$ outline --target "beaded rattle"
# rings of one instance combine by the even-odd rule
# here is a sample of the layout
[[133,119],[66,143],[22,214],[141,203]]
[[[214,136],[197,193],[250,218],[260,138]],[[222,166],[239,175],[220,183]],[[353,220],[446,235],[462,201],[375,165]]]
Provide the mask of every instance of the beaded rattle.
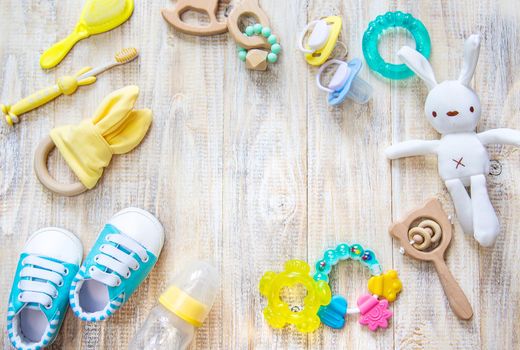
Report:
[[452,226],[448,217],[437,199],[429,199],[424,206],[413,211],[406,216],[404,220],[394,223],[389,230],[391,235],[399,240],[401,245],[401,252],[421,261],[428,261],[433,262],[438,274],[449,303],[453,311],[460,319],[467,320],[471,318],[473,314],[472,308],[467,298],[449,270],[444,259],[444,254],[452,239]]
[[319,260],[315,265],[316,271],[314,275],[314,280],[329,282],[329,274],[334,266],[340,261],[350,259],[359,261],[368,268],[372,276],[368,282],[368,289],[371,294],[364,294],[358,298],[357,302],[358,308],[347,308],[348,304],[345,298],[337,295],[333,296],[330,304],[321,307],[318,314],[322,322],[332,328],[338,329],[343,327],[345,322],[345,315],[359,313],[360,315],[359,323],[363,325],[367,325],[370,330],[376,331],[378,327],[384,328],[388,328],[388,320],[392,315],[392,311],[388,310],[389,302],[393,302],[402,288],[402,284],[396,271],[392,269],[382,274],[382,268],[377,259],[374,252],[368,249],[364,249],[360,244],[354,244],[350,246],[345,243],[341,243],[334,249],[330,249],[325,251],[323,259]]
[[276,35],[272,34],[271,29],[263,26],[259,23],[247,26],[244,33],[247,37],[251,37],[255,35],[262,36],[267,39],[268,44],[271,45],[269,54],[265,50],[255,49],[248,50],[245,48],[239,46],[238,53],[239,59],[244,62],[246,62],[246,68],[254,70],[261,70],[263,71],[267,69],[267,63],[275,63],[278,59],[278,55],[281,51],[281,47],[279,43]]
[[[297,330],[303,333],[312,332],[316,330],[320,325],[320,318],[316,315],[320,307],[329,304],[331,297],[330,287],[326,281],[316,281],[310,275],[310,267],[306,262],[299,260],[290,260],[285,263],[285,270],[279,273],[271,271],[266,272],[261,279],[259,285],[260,293],[268,299],[268,304],[263,311],[264,316],[269,325],[274,328],[283,328],[287,324],[293,324]],[[299,284],[306,288],[307,293],[303,300],[303,307],[291,307],[279,296],[283,288],[295,286]]]

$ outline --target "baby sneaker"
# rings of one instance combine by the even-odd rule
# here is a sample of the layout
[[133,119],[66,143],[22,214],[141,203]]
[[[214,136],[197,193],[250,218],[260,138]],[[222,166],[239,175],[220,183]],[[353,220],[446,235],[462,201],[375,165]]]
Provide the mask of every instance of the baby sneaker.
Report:
[[107,318],[117,311],[147,276],[155,264],[162,249],[164,241],[164,231],[160,222],[151,214],[144,210],[136,208],[128,208],[119,212],[112,217],[100,233],[92,249],[86,258],[71,285],[69,297],[71,306],[76,316],[85,321],[101,321]]
[[7,313],[7,328],[9,339],[15,348],[21,350],[38,350],[50,344],[55,338],[64,319],[68,305],[68,296],[72,280],[79,269],[83,253],[82,245],[75,235],[63,229],[50,227],[39,230],[30,236],[24,247],[19,259],[11,291]]

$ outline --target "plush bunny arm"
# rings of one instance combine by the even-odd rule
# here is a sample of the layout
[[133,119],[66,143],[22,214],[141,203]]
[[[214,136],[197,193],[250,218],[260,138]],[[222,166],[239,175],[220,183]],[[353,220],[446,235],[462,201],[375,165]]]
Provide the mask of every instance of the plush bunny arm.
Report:
[[506,144],[511,145],[520,146],[520,131],[512,129],[502,128],[494,129],[490,130],[477,134],[477,138],[478,137],[482,144],[486,145],[491,144]]
[[387,158],[392,159],[396,159],[405,157],[425,155],[436,153],[436,149],[439,144],[439,140],[410,140],[388,147],[385,151]]

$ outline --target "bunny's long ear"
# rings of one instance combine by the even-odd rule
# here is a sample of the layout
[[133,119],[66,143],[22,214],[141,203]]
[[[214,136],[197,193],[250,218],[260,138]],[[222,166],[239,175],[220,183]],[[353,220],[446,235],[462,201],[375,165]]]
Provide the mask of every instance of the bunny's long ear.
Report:
[[397,54],[400,59],[415,73],[423,80],[430,90],[434,88],[437,84],[437,82],[432,68],[430,64],[426,58],[421,54],[417,51],[407,46],[403,46],[398,52]]
[[480,36],[477,34],[473,34],[465,41],[464,48],[464,57],[463,64],[460,75],[458,79],[460,83],[467,86],[469,85],[475,71],[477,63],[479,57],[480,45]]

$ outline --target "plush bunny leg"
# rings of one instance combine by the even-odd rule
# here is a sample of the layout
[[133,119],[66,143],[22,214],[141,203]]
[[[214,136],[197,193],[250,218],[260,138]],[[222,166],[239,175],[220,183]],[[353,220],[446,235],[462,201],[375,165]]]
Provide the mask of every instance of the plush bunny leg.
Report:
[[489,247],[494,244],[499,232],[500,226],[496,213],[490,201],[487,188],[485,175],[476,175],[471,177],[471,197],[474,216],[473,220],[474,232],[474,237],[482,246]]
[[469,234],[473,233],[473,210],[472,201],[468,193],[461,180],[457,179],[445,180],[445,184],[452,198],[458,219],[462,228],[465,234]]

